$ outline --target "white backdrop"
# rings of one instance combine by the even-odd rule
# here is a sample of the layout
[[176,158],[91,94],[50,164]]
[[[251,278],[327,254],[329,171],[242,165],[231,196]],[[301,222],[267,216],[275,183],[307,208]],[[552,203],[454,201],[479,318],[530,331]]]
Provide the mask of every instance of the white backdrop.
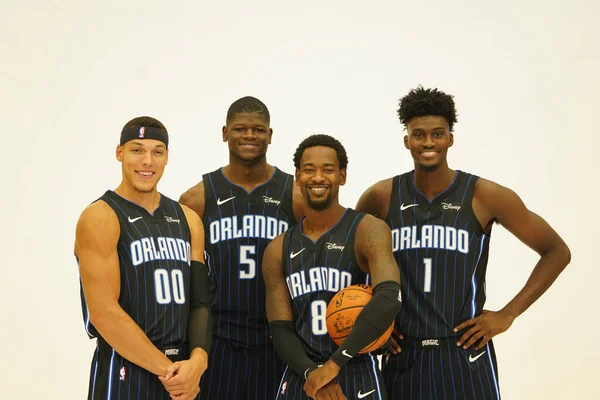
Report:
[[[573,261],[551,289],[505,333],[496,338],[501,393],[505,399],[600,399],[597,381],[600,331],[597,295],[599,277],[593,232],[599,221],[596,205],[599,184],[591,166],[598,156],[596,115],[599,109],[598,2],[544,0],[491,2],[431,0],[427,2],[279,1],[207,2],[112,1],[95,3],[70,0],[21,2],[5,0],[0,3],[2,143],[5,174],[0,207],[2,268],[0,299],[2,305],[0,398],[84,399],[94,343],[84,333],[79,300],[78,272],[72,252],[75,224],[82,209],[109,188],[114,189],[122,178],[114,153],[122,124],[137,115],[152,115],[165,123],[171,134],[170,162],[158,189],[175,199],[205,173],[226,163],[228,154],[220,132],[229,103],[247,94],[262,99],[271,110],[274,135],[268,160],[292,173],[292,154],[300,140],[312,133],[328,133],[343,141],[349,154],[348,182],[341,194],[341,203],[353,207],[363,190],[376,181],[412,169],[412,160],[402,144],[403,131],[396,117],[397,99],[419,84],[454,94],[459,114],[454,146],[449,152],[449,166],[478,174],[514,189],[533,210],[545,217],[570,245]],[[501,308],[524,284],[538,257],[499,226],[492,234],[487,290],[489,310]]]

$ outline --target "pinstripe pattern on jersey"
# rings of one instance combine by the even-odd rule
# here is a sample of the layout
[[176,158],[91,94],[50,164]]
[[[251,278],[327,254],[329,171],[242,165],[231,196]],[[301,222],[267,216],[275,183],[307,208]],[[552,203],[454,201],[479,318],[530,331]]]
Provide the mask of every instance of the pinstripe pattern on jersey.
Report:
[[261,271],[262,259],[265,248],[272,239],[295,223],[292,206],[293,177],[276,168],[270,179],[250,192],[229,181],[219,169],[203,176],[205,191],[205,206],[203,218],[206,234],[206,251],[210,260],[212,285],[211,290],[216,336],[233,342],[251,346],[265,345],[270,343],[265,308],[265,289]]
[[439,348],[431,349],[415,347],[402,347],[402,352],[398,355],[392,355],[385,364],[382,371],[389,398],[393,399],[416,398],[425,400],[444,399],[501,399],[498,386],[496,358],[492,340],[481,349],[477,351],[472,347],[466,350],[456,346],[454,340],[441,340]]
[[[188,294],[190,290],[190,230],[183,210],[177,202],[162,195],[158,208],[152,213],[109,190],[100,199],[111,207],[119,220],[120,236],[117,245],[120,273],[120,288],[119,305],[143,331],[156,347],[184,346],[187,340],[187,324],[189,312]],[[155,376],[124,359],[107,345],[99,345],[95,353],[90,376],[90,398],[140,398],[153,394],[158,398],[169,398],[163,396],[166,392]],[[85,328],[89,336],[104,341],[90,322],[84,293],[81,287],[81,298]]]
[[[377,366],[377,360],[371,355],[357,358],[344,365],[335,379],[341,387],[342,391],[348,400],[357,400],[361,399],[370,400],[386,400],[388,398],[381,373]],[[308,400],[309,398],[303,390],[303,386],[305,382],[304,378],[299,376],[288,368],[286,368],[279,386],[276,399],[279,400]]]
[[[455,179],[449,188],[430,201],[414,187],[413,172],[394,177],[391,200],[386,221],[392,230],[395,255],[400,268],[403,303],[403,307],[396,320],[396,328],[408,337],[441,338],[455,335],[453,328],[461,322],[481,312],[485,301],[485,276],[489,246],[489,237],[484,234],[481,226],[474,214],[471,206],[474,188],[478,177],[458,170]],[[436,232],[429,240],[424,239],[430,232]]]
[[[326,307],[337,291],[353,284],[366,283],[367,275],[360,268],[356,259],[354,249],[356,230],[365,214],[348,209],[335,226],[321,236],[316,242],[307,237],[302,231],[300,223],[289,229],[284,236],[282,262],[283,270],[292,298],[293,313],[297,332],[303,342],[307,354],[314,362],[323,362],[328,360],[337,347],[326,331],[325,316]],[[314,287],[309,282],[315,282]]]

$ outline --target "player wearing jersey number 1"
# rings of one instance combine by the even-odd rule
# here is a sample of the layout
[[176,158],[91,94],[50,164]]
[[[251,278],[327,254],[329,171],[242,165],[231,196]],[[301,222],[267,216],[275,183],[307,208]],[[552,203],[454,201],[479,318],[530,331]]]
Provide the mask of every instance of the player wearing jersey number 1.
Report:
[[[492,338],[508,329],[516,318],[531,306],[550,286],[570,261],[570,253],[566,244],[544,219],[528,209],[518,195],[511,190],[496,183],[462,171],[449,169],[446,152],[454,143],[453,127],[457,120],[453,97],[438,90],[419,87],[401,98],[398,115],[407,132],[403,140],[414,161],[414,170],[376,183],[361,196],[356,208],[384,219],[392,229],[394,253],[400,267],[404,305],[396,320],[396,328],[404,337],[382,367],[389,397],[429,399],[449,398],[474,399],[500,398],[498,372]],[[498,311],[485,310],[485,279],[491,232],[494,223],[499,223],[541,256],[525,286],[511,301]]]

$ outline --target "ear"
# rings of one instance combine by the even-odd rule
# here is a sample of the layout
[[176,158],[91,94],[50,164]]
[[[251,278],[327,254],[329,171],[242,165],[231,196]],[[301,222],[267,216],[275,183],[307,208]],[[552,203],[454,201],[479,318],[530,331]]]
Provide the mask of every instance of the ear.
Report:
[[449,133],[449,146],[447,147],[452,147],[454,143],[454,138],[453,133]]
[[269,139],[268,144],[271,144],[273,132],[273,129],[269,128]]
[[295,181],[296,185],[300,186],[299,180],[300,170],[297,168],[296,167],[295,174]]
[[345,168],[340,170],[340,179],[339,183],[341,187],[342,186],[345,185],[346,181],[347,168]]
[[169,164],[168,163],[169,154],[169,150],[167,148],[165,151],[165,165]]
[[409,148],[408,139],[408,134],[404,136],[404,144],[406,149],[411,149]]
[[116,150],[116,157],[119,162],[122,162],[124,157],[123,152],[124,154],[124,150],[123,146],[119,145],[117,145]]
[[222,138],[223,142],[228,142],[228,130],[226,125],[225,124],[222,128]]

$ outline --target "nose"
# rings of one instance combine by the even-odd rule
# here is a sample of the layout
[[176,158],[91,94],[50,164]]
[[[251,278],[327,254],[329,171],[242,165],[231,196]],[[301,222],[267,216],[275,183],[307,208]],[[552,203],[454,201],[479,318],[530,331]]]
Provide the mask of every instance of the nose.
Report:
[[425,138],[423,144],[424,147],[430,148],[434,146],[435,145],[432,135],[428,134],[424,136],[426,137]]
[[322,172],[323,171],[321,171],[317,169],[314,174],[312,178],[312,180],[316,183],[321,183],[325,181],[325,178]]
[[243,138],[253,140],[255,140],[257,136],[255,131],[253,128],[249,128],[244,131]]
[[147,166],[149,166],[153,164],[152,152],[148,151],[146,153],[145,151],[142,161],[142,165]]

